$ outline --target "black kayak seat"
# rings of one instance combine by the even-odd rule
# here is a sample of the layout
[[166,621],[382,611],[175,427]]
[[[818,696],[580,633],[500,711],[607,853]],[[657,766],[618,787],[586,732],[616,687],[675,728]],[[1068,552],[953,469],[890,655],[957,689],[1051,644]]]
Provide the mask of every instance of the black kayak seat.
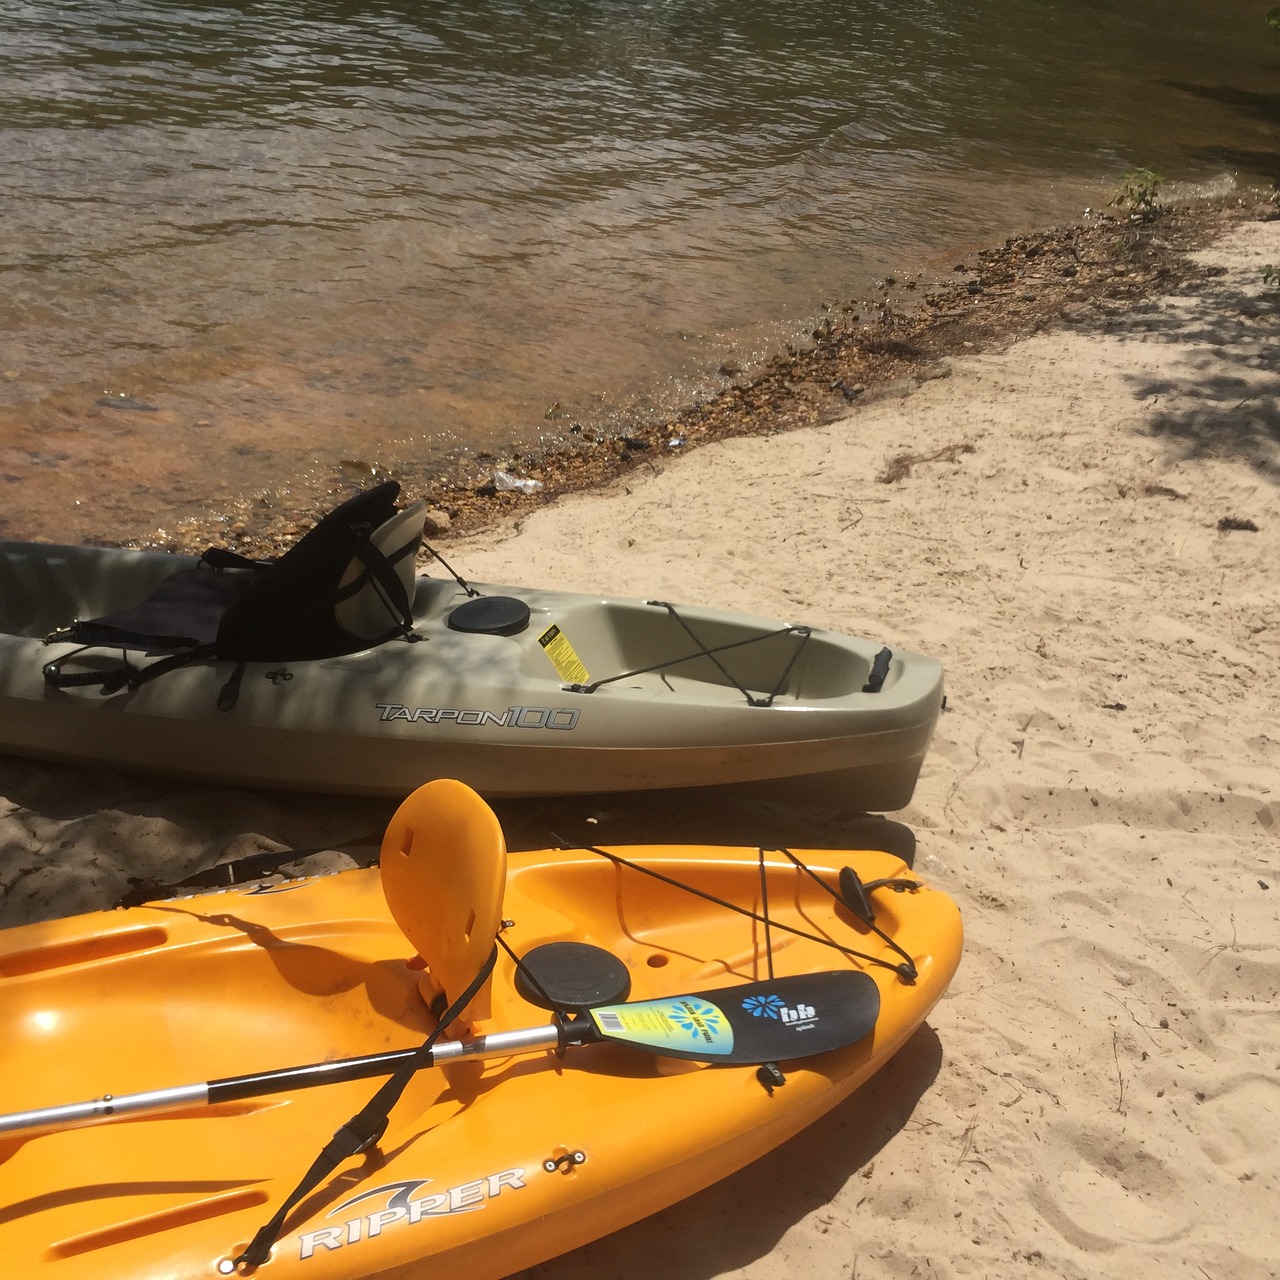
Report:
[[[389,481],[353,496],[327,515],[277,560],[255,561],[221,548],[207,549],[197,567],[175,571],[141,601],[118,612],[74,623],[57,637],[86,646],[142,651],[165,658],[142,673],[130,669],[122,682],[132,685],[196,658],[273,662],[304,661],[339,656],[412,633],[417,554],[425,520],[425,501],[396,512],[400,484]],[[93,682],[91,675],[65,673],[63,658],[45,666],[45,679],[56,688]]]
[[84,644],[153,651],[179,650],[209,645],[216,639],[220,623],[230,604],[244,592],[251,570],[220,571],[203,562],[196,568],[177,571],[162,581],[144,600],[121,611],[92,619],[78,621],[58,636]]

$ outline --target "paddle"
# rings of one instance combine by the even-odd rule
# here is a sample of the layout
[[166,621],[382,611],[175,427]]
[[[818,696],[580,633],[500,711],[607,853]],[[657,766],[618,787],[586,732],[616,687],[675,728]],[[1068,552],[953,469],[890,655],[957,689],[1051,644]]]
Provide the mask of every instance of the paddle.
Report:
[[[481,1036],[468,1041],[438,1041],[420,1064],[425,1067],[463,1058],[485,1058],[608,1041],[664,1056],[727,1065],[759,1064],[810,1057],[852,1044],[872,1032],[879,1012],[879,989],[866,972],[829,971],[781,978],[665,998],[602,1006],[572,1019],[559,1018],[552,1024]],[[0,1115],[0,1138],[25,1138],[60,1130],[158,1114],[392,1073],[422,1051],[416,1048],[270,1071]]]

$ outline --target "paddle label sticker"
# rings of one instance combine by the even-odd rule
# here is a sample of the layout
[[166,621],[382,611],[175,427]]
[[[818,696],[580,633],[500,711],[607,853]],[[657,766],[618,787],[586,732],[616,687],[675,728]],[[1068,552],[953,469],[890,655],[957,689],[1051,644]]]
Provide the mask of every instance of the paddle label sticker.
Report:
[[561,679],[570,684],[584,684],[589,682],[589,673],[571,644],[556,623],[552,625],[538,637],[538,641],[552,662]]
[[659,1052],[667,1051],[679,1055],[695,1054],[699,1057],[729,1055],[734,1049],[734,1032],[729,1020],[718,1006],[702,998],[685,996],[671,999],[637,1002],[591,1010],[590,1015],[600,1032],[609,1039],[648,1047]]

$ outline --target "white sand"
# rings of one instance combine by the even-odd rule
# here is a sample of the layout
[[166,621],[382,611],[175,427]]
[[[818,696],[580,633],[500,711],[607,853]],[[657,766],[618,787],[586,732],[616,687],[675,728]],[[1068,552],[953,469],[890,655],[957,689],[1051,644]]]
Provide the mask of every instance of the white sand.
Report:
[[[712,603],[878,638],[937,655],[947,664],[949,703],[911,808],[886,820],[684,795],[497,805],[514,848],[538,845],[594,815],[598,840],[783,840],[792,845],[916,844],[915,867],[955,896],[967,921],[968,951],[950,993],[901,1056],[827,1122],[703,1195],[532,1273],[557,1280],[654,1277],[1103,1277],[1243,1280],[1280,1275],[1280,927],[1280,287],[1262,287],[1261,264],[1280,261],[1280,222],[1246,224],[1203,256],[1226,272],[1186,296],[1028,339],[1002,354],[967,358],[905,398],[883,399],[828,427],[712,445],[607,491],[552,503],[511,529],[450,545],[446,555],[468,577]],[[237,846],[332,844],[380,828],[390,804],[225,792],[0,760],[0,924],[108,905],[130,874],[176,877]],[[875,478],[895,456],[943,454],[892,485]],[[1258,532],[1219,532],[1221,517],[1253,520]]]

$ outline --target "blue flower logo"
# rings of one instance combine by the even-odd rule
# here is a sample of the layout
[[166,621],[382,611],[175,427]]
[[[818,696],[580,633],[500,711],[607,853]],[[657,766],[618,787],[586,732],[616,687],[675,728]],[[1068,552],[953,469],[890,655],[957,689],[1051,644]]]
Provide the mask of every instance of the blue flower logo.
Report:
[[780,1012],[785,1006],[784,1001],[776,995],[772,994],[747,997],[742,1003],[744,1009],[754,1016],[759,1017],[776,1019],[780,1018]]
[[713,1037],[721,1031],[722,1012],[712,1004],[690,1000],[681,1000],[678,1006],[683,1012],[674,1016],[673,1020],[681,1029],[689,1032],[693,1039]]

